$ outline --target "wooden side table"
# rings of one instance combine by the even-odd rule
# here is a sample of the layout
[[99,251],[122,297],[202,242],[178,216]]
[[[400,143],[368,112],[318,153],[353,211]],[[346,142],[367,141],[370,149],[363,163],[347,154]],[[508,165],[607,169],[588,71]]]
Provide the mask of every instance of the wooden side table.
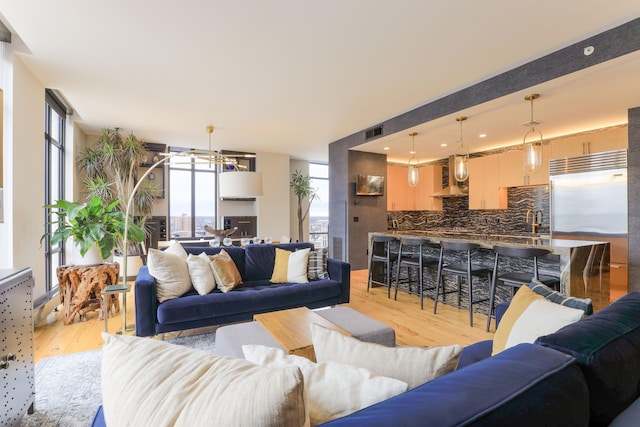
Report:
[[81,321],[86,321],[86,313],[92,311],[99,310],[99,320],[101,320],[104,312],[116,313],[120,311],[118,295],[111,295],[106,299],[107,306],[103,307],[102,291],[108,286],[116,284],[118,280],[120,267],[118,263],[105,263],[85,266],[67,265],[58,267],[56,271],[59,284],[61,302],[63,306],[63,321],[64,325],[72,324],[77,314]]

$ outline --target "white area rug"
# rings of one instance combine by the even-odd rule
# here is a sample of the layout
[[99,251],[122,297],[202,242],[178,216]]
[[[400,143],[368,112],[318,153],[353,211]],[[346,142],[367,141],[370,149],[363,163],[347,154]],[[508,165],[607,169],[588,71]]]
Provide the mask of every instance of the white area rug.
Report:
[[[102,401],[100,379],[102,350],[91,351],[44,358],[35,366],[35,385],[36,395],[35,412],[24,417],[20,426],[33,427],[85,427],[90,426],[94,416]],[[215,333],[181,337],[166,340],[171,343],[213,352],[215,348]]]

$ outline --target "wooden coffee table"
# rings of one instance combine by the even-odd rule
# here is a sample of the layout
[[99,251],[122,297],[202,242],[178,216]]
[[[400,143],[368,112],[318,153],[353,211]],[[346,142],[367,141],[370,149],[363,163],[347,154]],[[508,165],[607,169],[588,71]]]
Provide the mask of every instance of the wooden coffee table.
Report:
[[314,323],[340,332],[351,337],[350,333],[342,329],[305,307],[278,311],[254,315],[254,320],[260,323],[264,329],[268,331],[285,350],[289,354],[305,357],[315,362],[316,360],[315,353],[313,347],[310,325]]

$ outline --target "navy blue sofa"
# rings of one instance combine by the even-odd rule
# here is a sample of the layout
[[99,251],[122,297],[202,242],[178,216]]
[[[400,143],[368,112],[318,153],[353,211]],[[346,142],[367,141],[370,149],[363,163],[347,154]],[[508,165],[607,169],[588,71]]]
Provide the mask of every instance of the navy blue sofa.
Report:
[[197,255],[204,251],[210,255],[218,253],[224,248],[235,262],[244,283],[230,292],[224,293],[217,289],[206,295],[200,295],[194,290],[178,298],[159,303],[157,299],[155,279],[149,273],[147,266],[141,268],[136,278],[134,290],[135,294],[135,316],[136,336],[151,336],[168,332],[243,321],[252,320],[254,314],[304,306],[311,308],[317,308],[350,302],[350,264],[329,258],[327,268],[330,278],[316,280],[302,284],[274,284],[269,281],[273,271],[275,256],[275,248],[279,248],[294,251],[298,249],[313,248],[313,244],[307,242],[285,244],[250,244],[245,247],[184,247],[187,252]]

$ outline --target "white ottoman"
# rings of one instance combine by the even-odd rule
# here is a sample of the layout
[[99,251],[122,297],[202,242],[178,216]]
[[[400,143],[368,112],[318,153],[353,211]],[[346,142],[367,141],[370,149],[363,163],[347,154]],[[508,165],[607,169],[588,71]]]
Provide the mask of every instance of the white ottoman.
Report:
[[[345,306],[338,306],[331,308],[315,310],[316,313],[341,328],[347,331],[354,337],[363,341],[376,343],[391,347],[395,346],[395,331],[387,325]],[[276,340],[257,322],[251,322],[234,324],[218,328],[216,332],[216,339],[215,354],[243,358],[242,345],[252,344],[268,346],[283,349]]]

